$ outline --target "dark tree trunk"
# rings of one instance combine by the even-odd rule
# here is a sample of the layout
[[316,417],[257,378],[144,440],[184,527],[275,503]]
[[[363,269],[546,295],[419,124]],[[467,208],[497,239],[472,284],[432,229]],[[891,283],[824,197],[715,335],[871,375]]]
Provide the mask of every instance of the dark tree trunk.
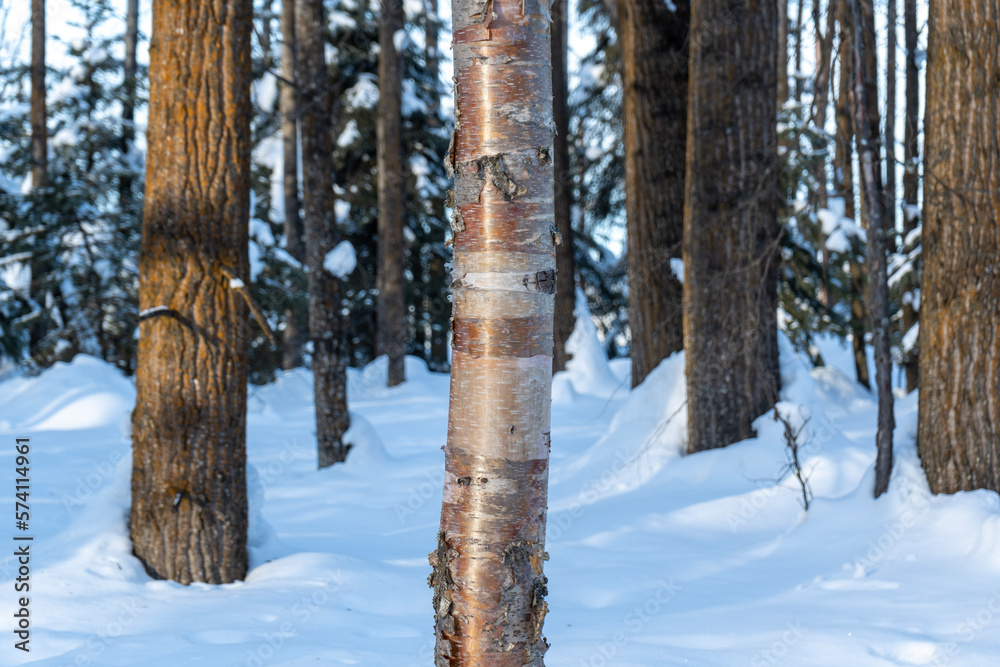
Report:
[[[921,218],[918,207],[919,149],[919,73],[916,54],[918,44],[916,6],[916,0],[904,0],[904,34],[906,53],[905,78],[905,96],[906,100],[904,132],[904,169],[902,177],[904,209],[904,234],[908,235],[919,227]],[[919,317],[913,301],[920,285],[917,273],[911,273],[910,277],[903,280],[903,332],[908,331],[917,324]],[[903,364],[905,372],[907,391],[913,391],[918,387],[919,373],[919,356],[918,345],[905,352]]]
[[314,379],[318,465],[322,468],[345,461],[350,447],[342,438],[349,425],[346,390],[346,352],[343,318],[341,314],[341,282],[323,267],[326,256],[340,241],[334,218],[333,177],[334,172],[332,127],[329,112],[330,83],[325,59],[326,29],[323,0],[296,0],[296,23],[298,55],[298,79],[302,93],[300,113],[303,183],[303,202],[306,262],[309,294],[309,334],[313,345],[312,364]]
[[[861,26],[854,36],[861,35],[861,43],[864,59],[864,66],[859,76],[864,81],[866,105],[865,115],[868,120],[868,136],[871,143],[874,174],[878,197],[875,201],[879,209],[870,213],[868,200],[865,196],[861,197],[862,216],[867,220],[869,216],[878,216],[882,222],[888,251],[893,253],[896,247],[894,230],[888,226],[888,219],[885,213],[885,192],[882,159],[882,151],[884,144],[879,103],[879,75],[874,5],[874,0],[860,0]],[[855,137],[860,136],[861,132],[857,127]],[[859,153],[859,170],[861,165],[861,157]],[[849,4],[855,0],[847,0]]]
[[[830,97],[832,60],[832,49],[836,24],[836,11],[832,4],[828,8],[825,34],[821,28],[821,6],[819,0],[813,2],[813,19],[816,36],[818,60],[814,84],[813,101],[811,119],[814,126],[818,128],[825,128]],[[813,161],[812,176],[816,184],[815,203],[817,209],[828,208],[827,175],[826,170],[827,159],[818,159]],[[830,268],[830,254],[826,247],[826,238],[821,229],[820,236],[821,264],[823,273],[822,303],[828,308],[833,306],[829,280]],[[816,153],[823,154],[829,150],[827,142],[825,138],[813,141],[813,149]]]
[[885,181],[883,210],[885,215],[884,226],[895,239],[896,219],[896,181],[895,138],[896,94],[897,0],[887,0],[887,24],[888,28],[886,70],[886,108],[884,137],[885,135]]
[[32,187],[36,189],[44,186],[46,181],[47,167],[47,121],[46,98],[46,39],[45,0],[31,0],[31,24],[32,28],[31,55],[31,92],[30,111],[32,168],[31,166]]
[[140,269],[141,330],[136,378],[137,398],[132,417],[133,447],[131,534],[134,552],[152,576],[182,582],[228,583],[243,578],[247,567],[247,506],[245,464],[248,316],[246,305],[226,274],[248,279],[248,228],[250,183],[251,53],[252,6],[250,0],[208,0],[197,3],[156,2],[153,7],[147,171]]
[[[851,38],[849,28],[850,13],[846,5],[847,0],[835,0],[840,28],[839,60],[840,68],[836,109],[837,126],[836,131],[834,173],[834,189],[838,196],[843,198],[845,205],[845,217],[856,221],[855,196],[853,173],[853,142],[854,130],[851,114],[852,110],[851,89],[853,76]],[[867,388],[871,386],[865,343],[866,319],[863,297],[865,291],[864,268],[852,260],[849,267],[850,289],[850,327],[852,338],[852,348],[857,382]]]
[[878,404],[877,456],[875,470],[876,477],[874,491],[876,498],[888,490],[893,461],[894,401],[891,384],[892,367],[889,334],[889,320],[887,254],[885,229],[880,218],[882,206],[877,180],[876,162],[877,142],[872,140],[870,119],[866,116],[870,104],[865,65],[866,53],[862,30],[862,13],[860,0],[846,0],[850,3],[853,22],[852,59],[856,75],[854,86],[854,114],[862,193],[867,211],[866,221],[869,310],[871,317],[875,357]]
[[434,127],[438,126],[440,107],[440,88],[439,73],[440,69],[439,42],[439,29],[438,0],[425,0],[426,5],[425,12],[425,61],[429,76],[433,86],[430,92],[430,104],[428,109],[429,121]]
[[997,141],[1000,136],[1000,115],[997,98],[1000,75],[1000,7],[988,0],[931,0],[929,16],[924,167],[924,271],[922,281],[918,449],[932,492],[947,493],[982,488],[1000,491],[1000,273],[1000,166]]
[[[618,5],[624,67],[623,80],[628,271],[629,275],[629,323],[631,331],[631,351],[632,385],[637,387],[664,358],[684,348],[683,319],[683,287],[671,267],[671,260],[681,258],[684,223],[685,156],[687,131],[688,48],[687,39],[690,22],[690,1],[675,1],[676,11],[671,11],[663,0],[624,0]],[[773,99],[768,108],[773,110],[776,103]]]
[[[796,16],[794,40],[794,51],[795,81],[793,89],[794,99],[797,105],[801,101],[801,97],[803,80],[801,76],[802,70],[802,48],[803,26],[804,6],[805,0],[796,0]],[[801,111],[797,111],[796,114],[801,117]],[[819,0],[812,0],[815,2]]]
[[[123,157],[131,153],[135,136],[134,118],[137,101],[137,55],[138,33],[138,0],[128,0],[126,14],[125,52],[123,68],[124,84],[124,93],[122,101],[122,127],[121,150]],[[126,170],[119,179],[119,206],[122,211],[131,210],[133,202],[132,191],[133,179],[131,173]]]
[[271,43],[271,20],[273,0],[262,0],[260,13],[261,23],[261,29],[259,35],[259,44],[261,48],[263,56],[263,61],[265,68],[271,68],[273,64],[273,57]]
[[[306,261],[303,243],[303,227],[300,215],[300,206],[298,176],[298,132],[297,124],[299,101],[297,75],[297,61],[295,9],[295,0],[282,0],[281,17],[281,74],[284,81],[280,83],[279,98],[283,154],[283,190],[284,230],[286,249],[293,258],[302,264]],[[305,342],[306,332],[298,313],[293,309],[287,309],[285,315],[286,326],[283,335],[282,366],[285,371],[302,366],[302,349]]]
[[780,230],[777,220],[777,159],[775,42],[776,16],[774,0],[702,0],[693,5],[691,24],[691,60],[684,232],[684,341],[688,395],[688,451],[695,452],[725,446],[753,435],[752,422],[773,406],[778,397],[779,377],[776,312]]
[[556,248],[557,287],[554,311],[554,334],[553,371],[563,371],[570,356],[566,350],[566,344],[575,327],[575,275],[573,233],[571,221],[572,183],[569,165],[568,135],[569,125],[567,74],[567,0],[554,0],[551,10],[553,110],[555,129],[553,151],[555,224],[562,241]]
[[782,108],[789,98],[788,73],[788,6],[789,0],[777,0],[777,44],[776,48],[777,68],[778,111]]
[[402,58],[394,43],[396,32],[403,30],[403,9],[400,0],[382,0],[380,18],[379,85],[380,92],[377,117],[378,201],[377,353],[388,357],[388,387],[395,386],[405,381],[406,336],[403,231],[405,207],[405,170],[402,141]]
[[549,448],[554,293],[556,289],[552,158],[551,52],[547,0],[495,0],[487,6],[477,0],[453,0],[456,126],[450,163],[455,173],[454,335],[445,480],[438,548],[431,556],[436,643],[434,664],[438,667],[542,667],[547,644],[541,632],[547,609],[543,568]]

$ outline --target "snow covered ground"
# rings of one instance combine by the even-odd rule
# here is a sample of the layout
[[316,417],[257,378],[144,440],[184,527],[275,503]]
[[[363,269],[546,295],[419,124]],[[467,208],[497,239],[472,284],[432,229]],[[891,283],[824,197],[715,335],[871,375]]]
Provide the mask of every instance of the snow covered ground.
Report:
[[[628,392],[627,361],[605,362],[587,343],[592,331],[580,331],[574,368],[555,378],[548,550],[550,667],[625,665],[770,666],[1000,665],[1000,505],[997,494],[983,491],[941,498],[929,495],[914,448],[916,396],[897,401],[896,464],[889,495],[872,500],[875,409],[874,398],[835,367],[810,369],[784,344],[782,413],[797,424],[809,416],[801,442],[815,500],[805,514],[794,482],[774,483],[786,461],[780,425],[767,415],[757,422],[759,437],[718,451],[682,457],[685,430],[683,355],[668,358],[637,391]],[[13,504],[14,436],[32,437],[32,652],[13,650],[14,558],[0,559],[0,664],[221,667],[343,665],[408,667],[431,665],[432,623],[427,557],[435,544],[442,480],[448,380],[408,358],[406,385],[386,390],[384,364],[350,372],[349,394],[357,446],[346,465],[315,471],[310,375],[302,370],[284,374],[275,384],[251,390],[248,435],[252,504],[252,569],[245,582],[215,587],[150,580],[130,553],[127,531],[130,456],[127,423],[135,388],[102,362],[82,356],[36,377],[0,383],[0,489]],[[825,357],[850,359],[831,348]]]

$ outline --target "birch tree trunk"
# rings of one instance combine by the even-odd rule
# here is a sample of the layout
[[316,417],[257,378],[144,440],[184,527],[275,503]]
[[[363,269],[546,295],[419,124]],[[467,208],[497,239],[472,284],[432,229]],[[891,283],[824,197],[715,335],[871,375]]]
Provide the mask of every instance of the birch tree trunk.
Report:
[[[135,139],[135,129],[134,120],[137,101],[137,80],[138,8],[139,0],[128,0],[126,12],[126,30],[124,42],[125,51],[123,67],[124,93],[122,100],[122,126],[121,151],[123,158],[131,153]],[[126,170],[119,179],[119,205],[122,211],[131,210],[133,202],[132,191],[133,180],[131,174]]]
[[575,273],[573,233],[571,222],[572,182],[570,171],[568,142],[569,124],[567,75],[567,0],[554,0],[551,10],[552,26],[553,117],[555,125],[553,153],[555,225],[562,240],[556,247],[557,288],[554,309],[554,334],[553,371],[563,371],[570,356],[566,350],[566,344],[575,327]]
[[445,483],[438,547],[431,555],[436,635],[435,666],[542,666],[547,644],[542,634],[546,588],[543,567],[550,425],[553,312],[556,287],[552,160],[551,47],[547,0],[453,0],[456,124],[451,161],[455,172],[453,353]]
[[631,331],[631,382],[636,387],[664,358],[684,348],[683,321],[683,286],[671,267],[671,260],[681,258],[684,224],[685,149],[687,140],[688,36],[691,6],[689,0],[676,0],[673,12],[663,0],[623,0],[619,5],[619,19],[623,61],[623,106],[625,145],[627,244],[629,287],[629,324]]
[[[279,111],[281,122],[283,161],[283,189],[284,233],[287,252],[300,263],[306,262],[303,240],[304,231],[300,212],[299,184],[298,180],[299,154],[298,122],[299,104],[297,69],[296,22],[295,0],[282,0],[281,13],[281,79],[279,93]],[[283,335],[282,368],[288,370],[302,366],[302,350],[305,340],[303,323],[293,308],[285,311],[285,329]]]
[[893,461],[894,400],[891,385],[892,368],[889,335],[889,320],[887,254],[884,225],[880,217],[882,206],[876,168],[877,141],[873,141],[871,134],[871,119],[866,115],[870,106],[865,65],[866,54],[862,31],[863,14],[860,0],[846,0],[850,3],[853,22],[852,59],[856,75],[854,82],[854,113],[862,192],[867,212],[866,221],[869,310],[871,317],[875,357],[878,404],[877,456],[875,470],[876,475],[874,493],[876,498],[888,490]]
[[248,281],[248,228],[250,181],[251,57],[252,5],[250,0],[208,0],[197,3],[156,2],[153,6],[148,149],[142,241],[139,264],[140,331],[136,380],[137,398],[132,417],[133,462],[130,525],[133,550],[151,576],[181,582],[227,583],[243,578],[247,567],[247,508],[245,462],[248,318],[246,305],[226,274]]
[[397,31],[403,36],[403,9],[401,0],[382,0],[380,9],[379,94],[377,118],[378,208],[377,328],[377,353],[388,357],[388,387],[395,386],[405,381],[406,328],[404,293],[404,258],[403,235],[405,196],[405,173],[402,140],[402,61],[396,43]]
[[1000,252],[1000,162],[997,158],[997,142],[1000,135],[1000,110],[997,85],[1000,80],[1000,6],[990,0],[932,0],[930,4],[925,128],[924,195],[924,268],[922,293],[918,449],[932,491],[939,494],[982,488],[1000,491]]
[[777,336],[777,285],[780,231],[777,219],[778,179],[775,58],[776,8],[774,0],[700,0],[692,5],[685,214],[684,225],[684,332],[688,404],[688,451],[695,452],[728,445],[753,435],[752,422],[775,404],[779,387]]
[[[904,166],[902,181],[904,209],[904,238],[918,228],[921,219],[918,200],[919,158],[919,75],[916,54],[918,44],[916,6],[916,0],[904,0],[904,36],[906,53],[905,76]],[[918,311],[914,303],[920,285],[918,275],[915,271],[903,282],[903,331],[907,332],[918,323]],[[912,391],[918,387],[919,375],[919,347],[915,346],[905,351],[903,362],[907,391]],[[914,267],[918,272],[921,267]]]
[[346,390],[346,356],[343,319],[341,315],[341,281],[323,267],[326,256],[340,241],[334,218],[333,177],[334,170],[329,97],[330,84],[325,57],[327,26],[325,21],[323,0],[296,0],[296,23],[298,55],[298,80],[302,91],[300,117],[302,155],[304,224],[309,296],[309,332],[312,345],[312,367],[314,379],[318,464],[321,469],[345,460],[350,446],[342,439],[349,425]]
[[32,186],[35,190],[45,185],[47,174],[47,137],[46,80],[46,31],[45,0],[31,0],[31,90],[30,103],[31,149],[32,164],[31,168]]

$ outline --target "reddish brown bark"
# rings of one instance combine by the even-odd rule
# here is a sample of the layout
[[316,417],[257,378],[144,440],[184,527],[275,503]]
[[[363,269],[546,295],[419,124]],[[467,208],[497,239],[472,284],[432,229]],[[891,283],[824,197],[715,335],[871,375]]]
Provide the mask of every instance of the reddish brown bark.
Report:
[[938,494],[983,488],[1000,491],[1000,251],[1000,184],[998,83],[1000,79],[1000,6],[988,0],[934,0],[930,3],[925,127],[923,252],[924,258],[920,332],[921,337],[918,448],[931,490]]
[[554,202],[555,214],[555,224],[562,241],[556,246],[557,288],[554,310],[554,334],[553,371],[564,370],[571,355],[566,351],[566,344],[575,327],[575,269],[571,215],[572,193],[572,178],[570,173],[568,144],[569,122],[567,76],[567,0],[555,0],[551,8],[552,23],[553,118],[555,125],[555,135],[553,145],[553,168],[555,180]]
[[397,33],[403,29],[403,8],[400,0],[382,0],[380,13],[379,94],[377,121],[378,201],[377,352],[388,357],[387,385],[393,387],[405,381],[406,328],[404,287],[404,257],[403,234],[405,198],[405,171],[402,141],[402,59],[395,43]]
[[777,336],[777,279],[780,231],[777,220],[778,170],[776,124],[775,3],[767,0],[702,0],[692,5],[684,244],[684,341],[688,395],[688,451],[693,452],[722,447],[753,435],[752,422],[774,405],[779,387]]
[[671,266],[671,260],[681,257],[684,221],[685,154],[687,130],[688,45],[691,5],[687,0],[677,0],[672,11],[663,0],[623,0],[619,5],[619,19],[623,56],[623,105],[625,148],[627,242],[629,285],[629,324],[631,332],[631,382],[636,387],[664,358],[684,348],[683,321],[683,287]]
[[45,185],[47,170],[47,122],[46,99],[46,43],[45,0],[31,0],[31,24],[32,28],[31,55],[31,92],[30,107],[32,174],[32,187],[36,189]]
[[132,418],[133,448],[131,531],[134,552],[152,576],[190,582],[226,583],[243,578],[247,567],[247,509],[245,463],[247,364],[247,307],[224,273],[248,279],[248,231],[250,172],[250,43],[252,11],[250,0],[209,0],[197,3],[156,2],[153,7],[147,171],[140,269],[141,320],[136,380],[137,398]]
[[346,391],[346,355],[343,318],[341,314],[341,284],[339,279],[328,272],[323,265],[326,256],[340,241],[334,217],[333,182],[333,143],[329,108],[330,87],[325,55],[327,25],[325,21],[323,0],[296,0],[296,23],[298,54],[298,79],[302,93],[300,110],[305,246],[309,296],[309,333],[312,345],[318,465],[323,468],[346,460],[350,446],[342,439],[349,425]]
[[431,556],[436,632],[435,665],[453,667],[542,665],[547,644],[541,632],[546,611],[543,563],[549,446],[553,301],[556,288],[553,213],[551,48],[546,4],[536,0],[494,0],[484,5],[473,0],[455,0],[453,5],[456,87],[456,125],[451,162],[455,172],[454,341],[445,482],[438,548]]

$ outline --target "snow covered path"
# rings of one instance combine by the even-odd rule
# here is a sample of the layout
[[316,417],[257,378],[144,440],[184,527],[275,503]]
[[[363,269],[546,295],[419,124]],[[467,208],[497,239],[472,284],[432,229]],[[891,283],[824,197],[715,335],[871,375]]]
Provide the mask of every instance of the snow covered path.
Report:
[[[550,667],[693,665],[701,666],[1000,665],[1000,501],[989,491],[934,498],[928,491],[914,450],[916,396],[898,401],[896,465],[889,495],[871,500],[875,406],[871,396],[834,368],[808,369],[784,346],[782,412],[796,423],[809,416],[803,437],[814,502],[803,514],[794,483],[773,483],[786,459],[780,426],[767,415],[757,422],[759,437],[719,451],[681,457],[685,428],[683,355],[668,358],[637,391],[627,392],[627,361],[582,363],[555,380],[548,550]],[[316,472],[310,376],[299,370],[251,392],[248,448],[251,465],[252,569],[245,582],[218,587],[151,581],[130,553],[127,531],[130,455],[126,422],[135,389],[112,368],[85,356],[35,377],[0,383],[0,489],[12,489],[14,436],[30,435],[34,453],[32,475],[32,652],[14,651],[10,629],[3,629],[0,664],[158,666],[430,665],[432,643],[427,554],[435,545],[443,470],[448,380],[408,358],[408,384],[386,391],[382,365],[351,372],[349,392],[357,446],[346,465]],[[0,559],[0,616],[10,619],[14,609],[13,558]]]

